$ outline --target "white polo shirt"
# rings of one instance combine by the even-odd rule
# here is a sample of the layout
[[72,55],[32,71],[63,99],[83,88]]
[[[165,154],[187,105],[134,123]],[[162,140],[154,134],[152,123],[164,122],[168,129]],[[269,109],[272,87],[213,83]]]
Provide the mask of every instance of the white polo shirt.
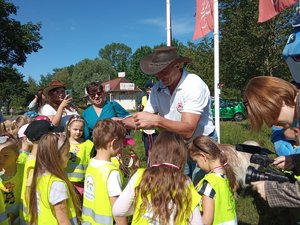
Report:
[[211,99],[210,96],[210,92],[205,82],[198,76],[194,74],[189,73],[184,70],[180,80],[172,95],[170,95],[169,89],[160,81],[155,84],[152,89],[150,96],[144,109],[144,111],[152,113],[157,113],[164,118],[169,119],[175,121],[181,121],[181,113],[186,112],[200,114],[201,118],[195,131],[191,139],[192,140],[196,137],[203,134],[203,135],[207,136],[215,130],[212,117],[210,110]]

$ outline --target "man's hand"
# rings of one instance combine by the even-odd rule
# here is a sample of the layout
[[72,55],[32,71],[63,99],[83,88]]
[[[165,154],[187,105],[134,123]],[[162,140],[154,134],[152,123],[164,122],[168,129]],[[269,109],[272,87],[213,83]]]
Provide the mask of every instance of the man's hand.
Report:
[[289,156],[280,156],[276,158],[275,157],[273,164],[274,165],[278,168],[280,169],[291,170],[294,168],[293,162],[291,157]]
[[156,127],[157,127],[160,116],[159,115],[147,112],[140,112],[133,114],[133,116],[132,117],[135,124],[136,129],[140,129],[141,128],[146,129],[150,129]]
[[253,190],[256,190],[264,200],[266,200],[265,185],[265,181],[257,181],[255,182],[251,182],[251,183]]

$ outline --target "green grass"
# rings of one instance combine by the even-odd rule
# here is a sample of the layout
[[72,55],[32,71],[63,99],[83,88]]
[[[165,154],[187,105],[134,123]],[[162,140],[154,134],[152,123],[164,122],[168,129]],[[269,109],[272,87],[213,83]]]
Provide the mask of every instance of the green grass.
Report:
[[[261,199],[256,192],[251,190],[251,187],[241,191],[239,198],[237,200],[237,211],[238,223],[242,225],[254,225],[258,224],[271,225],[280,225],[284,224],[283,220],[287,213],[285,209],[269,208],[266,202]],[[274,151],[273,146],[270,140],[271,128],[263,127],[262,131],[258,133],[254,133],[250,131],[250,126],[248,120],[242,122],[222,121],[220,129],[221,131],[221,143],[232,144],[238,144],[248,140],[252,140],[257,142],[263,147],[267,148],[272,151]],[[141,139],[141,135],[140,131],[134,132],[134,137],[136,141],[136,145],[134,149],[141,160],[141,167],[146,166],[146,163],[143,143]]]

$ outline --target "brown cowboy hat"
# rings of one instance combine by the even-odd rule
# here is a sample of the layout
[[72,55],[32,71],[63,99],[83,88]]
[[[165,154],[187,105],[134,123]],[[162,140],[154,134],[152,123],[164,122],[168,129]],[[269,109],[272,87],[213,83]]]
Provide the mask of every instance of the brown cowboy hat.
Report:
[[52,80],[48,85],[48,87],[44,88],[43,93],[46,96],[48,96],[49,91],[50,91],[57,88],[66,88],[66,85],[62,82],[58,80]]
[[188,63],[192,60],[186,57],[183,57],[177,54],[177,48],[175,47],[170,47],[164,46],[166,47],[160,47],[155,49],[154,51],[155,52],[148,55],[141,59],[140,63],[140,67],[141,69],[145,74],[152,75],[156,74],[168,67],[170,64],[175,62]]

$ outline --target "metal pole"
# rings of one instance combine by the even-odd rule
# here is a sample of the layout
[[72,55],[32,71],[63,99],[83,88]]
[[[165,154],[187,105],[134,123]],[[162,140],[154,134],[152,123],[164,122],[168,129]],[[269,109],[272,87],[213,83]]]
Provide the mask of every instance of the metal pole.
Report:
[[166,23],[167,39],[167,46],[171,46],[172,45],[171,42],[171,36],[172,38],[171,31],[172,33],[171,28],[171,20],[170,5],[170,0],[166,0]]
[[218,143],[220,143],[220,135],[221,137],[220,130],[220,114],[219,109],[220,103],[219,99],[220,95],[219,74],[219,23],[218,0],[214,0],[214,87],[215,107],[215,126],[218,136]]

